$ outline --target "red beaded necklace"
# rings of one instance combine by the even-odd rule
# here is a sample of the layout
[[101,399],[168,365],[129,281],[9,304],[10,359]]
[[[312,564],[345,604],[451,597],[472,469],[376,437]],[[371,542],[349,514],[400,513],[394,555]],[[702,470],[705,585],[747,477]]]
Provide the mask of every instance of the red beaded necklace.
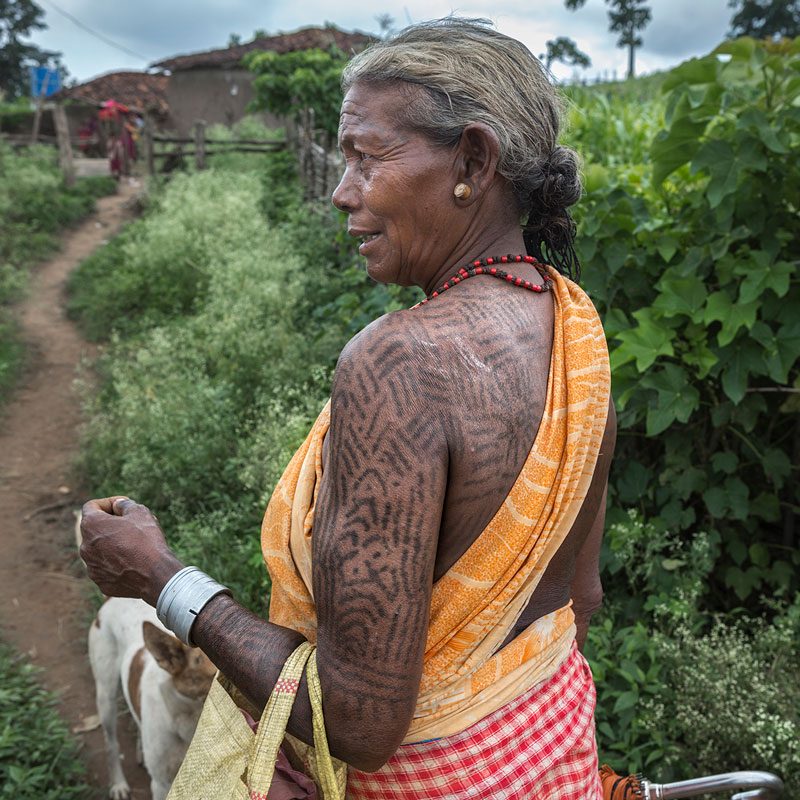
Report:
[[[489,275],[537,293],[548,291],[552,289],[553,280],[542,265],[534,257],[527,255],[514,255],[510,254],[506,256],[491,257],[471,262],[468,266],[459,268],[458,272],[425,298],[417,305],[422,305],[437,297],[444,292],[460,282],[476,275]],[[493,265],[499,264],[524,263],[534,265],[544,280],[544,284],[535,284],[514,275]]]

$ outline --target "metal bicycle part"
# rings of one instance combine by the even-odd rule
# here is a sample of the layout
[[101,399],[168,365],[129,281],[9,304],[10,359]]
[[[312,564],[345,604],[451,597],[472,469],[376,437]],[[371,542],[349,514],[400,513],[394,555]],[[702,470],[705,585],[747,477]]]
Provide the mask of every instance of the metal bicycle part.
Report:
[[781,796],[784,787],[781,779],[771,773],[759,771],[738,771],[666,784],[656,784],[646,780],[641,781],[645,800],[674,800],[695,797],[708,793],[742,790],[731,796],[730,800],[775,800]]

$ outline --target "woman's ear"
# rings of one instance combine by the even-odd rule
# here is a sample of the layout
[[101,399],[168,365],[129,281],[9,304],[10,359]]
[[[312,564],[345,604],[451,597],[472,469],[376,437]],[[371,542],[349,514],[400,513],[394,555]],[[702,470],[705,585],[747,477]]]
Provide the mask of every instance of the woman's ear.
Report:
[[468,124],[463,130],[458,146],[459,152],[457,181],[470,189],[466,197],[459,198],[463,203],[471,202],[486,192],[496,176],[500,152],[500,144],[496,133],[486,124],[477,122]]

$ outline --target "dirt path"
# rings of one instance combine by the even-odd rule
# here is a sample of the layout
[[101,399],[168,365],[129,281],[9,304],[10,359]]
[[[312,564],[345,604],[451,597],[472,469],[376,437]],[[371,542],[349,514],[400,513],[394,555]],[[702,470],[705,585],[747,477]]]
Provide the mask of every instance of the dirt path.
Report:
[[[93,683],[86,654],[86,633],[93,614],[91,586],[76,556],[73,512],[87,498],[76,480],[73,466],[78,447],[79,403],[73,385],[80,360],[94,353],[64,314],[64,281],[77,264],[110,237],[132,213],[130,201],[137,190],[125,182],[117,195],[99,200],[97,212],[77,228],[63,235],[61,252],[35,269],[28,298],[20,305],[20,321],[30,350],[28,369],[5,411],[0,413],[0,624],[2,637],[45,669],[44,684],[58,694],[63,715],[72,729],[95,713]],[[149,783],[145,770],[134,763],[132,720],[125,715],[120,724],[125,770],[136,800],[149,799]],[[79,734],[92,786],[107,787],[102,733],[95,730]]]

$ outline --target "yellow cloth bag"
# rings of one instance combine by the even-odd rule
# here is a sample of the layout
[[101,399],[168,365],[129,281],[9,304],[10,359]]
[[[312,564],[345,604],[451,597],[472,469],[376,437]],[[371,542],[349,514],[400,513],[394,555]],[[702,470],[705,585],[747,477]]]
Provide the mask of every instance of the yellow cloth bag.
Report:
[[315,782],[321,800],[345,800],[346,764],[330,757],[323,718],[321,689],[316,664],[316,648],[305,641],[288,658],[261,717],[256,735],[252,731],[240,709],[229,694],[219,676],[213,683],[187,754],[168,794],[168,800],[266,800],[281,745],[286,735],[286,727],[304,669],[306,673],[313,715],[314,748],[289,736],[294,752],[301,757],[308,774]]

